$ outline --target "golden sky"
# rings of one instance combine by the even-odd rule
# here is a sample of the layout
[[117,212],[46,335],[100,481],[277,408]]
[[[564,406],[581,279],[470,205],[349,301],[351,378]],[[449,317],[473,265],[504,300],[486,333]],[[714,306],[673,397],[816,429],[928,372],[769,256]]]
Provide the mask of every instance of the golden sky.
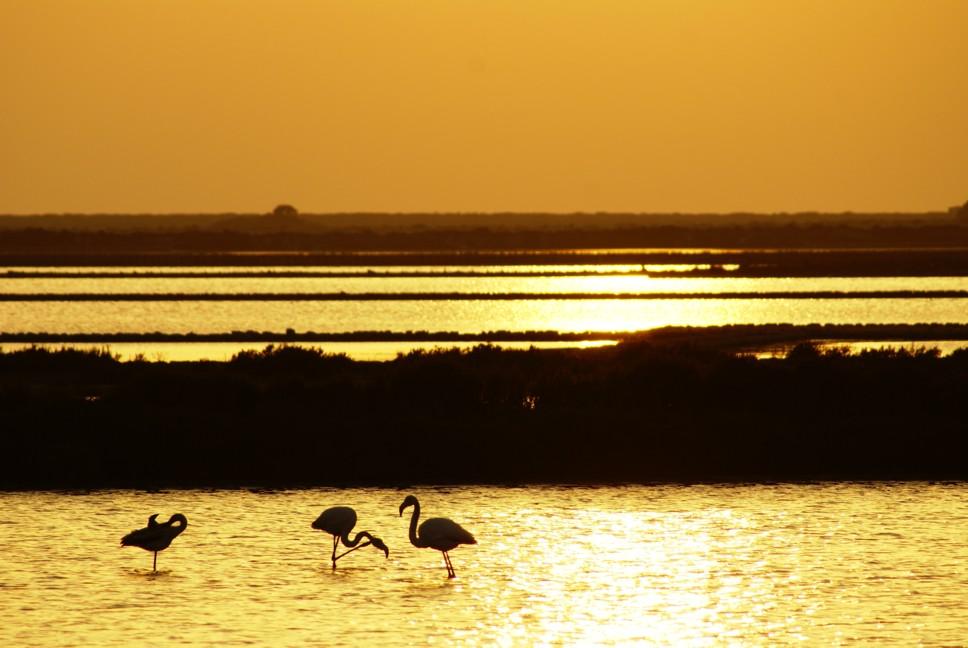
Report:
[[81,212],[259,212],[288,201],[304,212],[348,211],[921,211],[941,209],[968,200],[968,0],[0,0],[0,213]]

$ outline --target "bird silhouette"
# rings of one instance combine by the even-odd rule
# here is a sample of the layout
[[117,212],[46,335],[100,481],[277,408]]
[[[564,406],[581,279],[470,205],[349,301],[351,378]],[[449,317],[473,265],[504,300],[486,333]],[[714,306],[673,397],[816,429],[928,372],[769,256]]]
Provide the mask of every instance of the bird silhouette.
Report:
[[[326,532],[333,536],[332,566],[335,571],[337,560],[358,549],[371,545],[383,551],[388,559],[389,549],[381,539],[372,535],[366,531],[359,531],[352,540],[348,537],[357,522],[357,514],[353,508],[342,506],[325,509],[312,524],[312,528]],[[336,552],[340,542],[349,549],[337,556]],[[366,538],[366,542],[360,543],[361,538]]]
[[187,519],[183,514],[175,513],[167,522],[161,523],[155,521],[159,514],[154,514],[149,517],[147,526],[130,532],[121,539],[121,546],[134,546],[154,552],[153,565],[153,571],[156,571],[157,553],[165,549],[170,545],[174,538],[184,531],[187,526]]
[[401,517],[407,507],[414,506],[409,529],[409,538],[411,543],[418,548],[431,548],[442,552],[449,578],[455,578],[455,573],[448,552],[463,544],[478,544],[474,536],[452,520],[445,518],[429,518],[419,525],[419,536],[418,532],[418,521],[420,514],[420,503],[414,495],[408,495],[401,504],[399,509]]

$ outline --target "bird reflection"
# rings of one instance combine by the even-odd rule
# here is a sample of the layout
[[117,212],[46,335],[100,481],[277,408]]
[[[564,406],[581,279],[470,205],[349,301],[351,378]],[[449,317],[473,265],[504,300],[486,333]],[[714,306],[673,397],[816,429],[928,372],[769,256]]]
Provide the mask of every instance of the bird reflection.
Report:
[[[348,537],[357,522],[357,516],[355,510],[349,507],[340,506],[329,508],[323,511],[311,526],[315,529],[325,531],[333,536],[332,566],[335,571],[337,560],[358,549],[371,545],[383,551],[388,559],[389,552],[388,548],[382,540],[366,531],[359,531],[352,540]],[[337,556],[336,552],[338,547],[340,542],[349,549]],[[366,542],[360,543],[361,538],[366,538]]]
[[157,571],[157,553],[167,548],[170,544],[187,526],[187,519],[183,514],[175,513],[167,522],[161,523],[155,521],[159,514],[154,514],[149,517],[147,526],[130,532],[121,539],[121,546],[134,546],[154,552],[153,565],[153,571]]
[[449,578],[455,578],[455,573],[448,552],[462,544],[477,544],[476,538],[454,521],[446,518],[430,518],[419,525],[419,536],[417,526],[420,513],[420,503],[414,495],[408,495],[402,503],[399,510],[401,516],[407,507],[414,506],[409,529],[409,538],[411,543],[418,548],[432,548],[442,552]]

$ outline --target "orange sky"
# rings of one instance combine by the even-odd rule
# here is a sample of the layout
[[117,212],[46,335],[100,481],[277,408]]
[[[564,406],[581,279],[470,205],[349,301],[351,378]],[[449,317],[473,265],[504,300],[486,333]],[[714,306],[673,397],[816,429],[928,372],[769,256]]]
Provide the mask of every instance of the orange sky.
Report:
[[285,201],[305,212],[350,211],[920,211],[942,209],[968,198],[968,0],[0,0],[0,213],[267,211]]

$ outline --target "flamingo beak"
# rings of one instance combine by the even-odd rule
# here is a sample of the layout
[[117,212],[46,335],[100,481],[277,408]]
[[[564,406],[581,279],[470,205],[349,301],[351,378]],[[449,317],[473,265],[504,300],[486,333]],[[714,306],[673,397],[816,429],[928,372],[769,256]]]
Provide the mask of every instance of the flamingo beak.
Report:
[[381,539],[377,538],[373,538],[371,544],[375,547],[385,552],[385,557],[388,558],[389,554],[389,550],[385,543]]

